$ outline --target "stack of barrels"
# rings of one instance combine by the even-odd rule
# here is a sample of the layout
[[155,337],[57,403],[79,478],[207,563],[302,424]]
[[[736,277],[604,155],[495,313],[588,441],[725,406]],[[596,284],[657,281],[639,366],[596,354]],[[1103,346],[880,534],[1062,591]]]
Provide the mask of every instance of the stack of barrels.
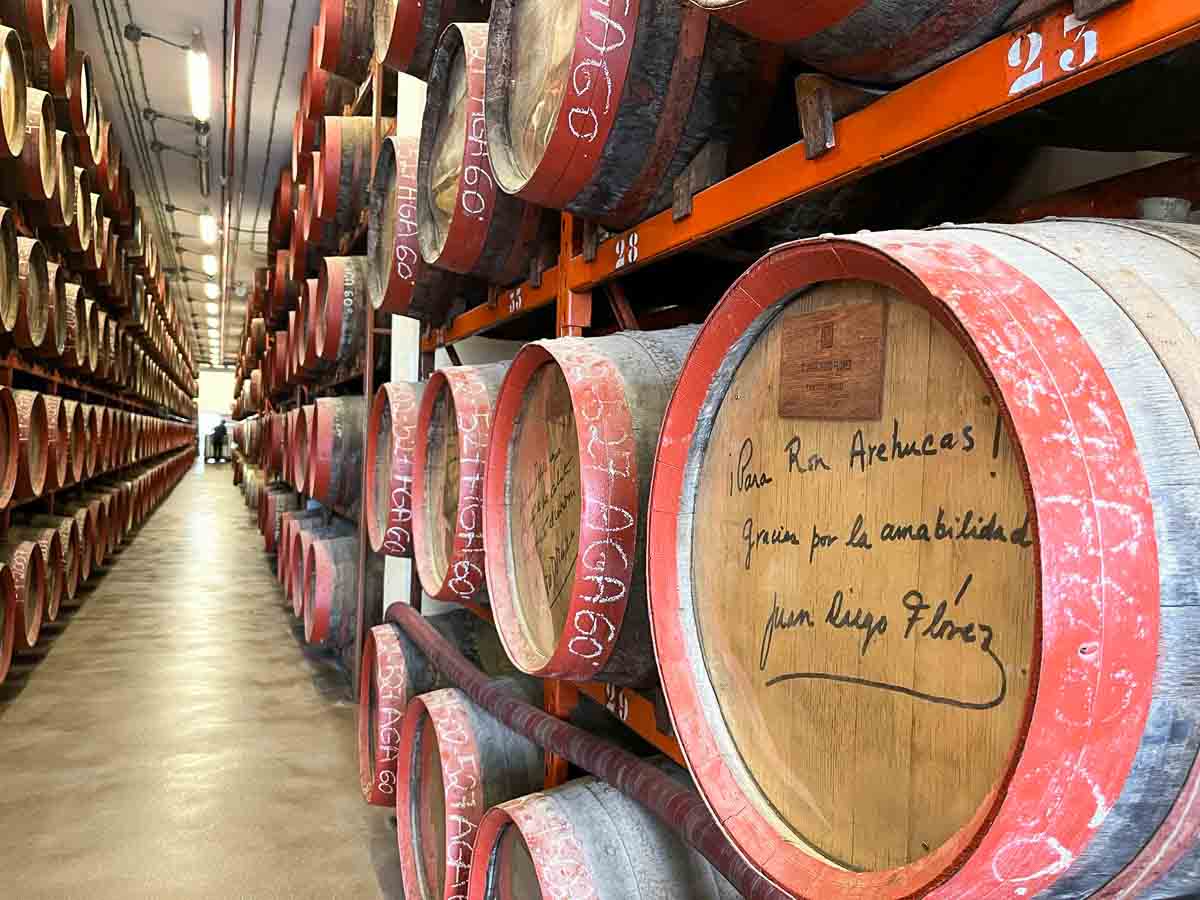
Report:
[[57,620],[63,607],[80,602],[79,586],[110,557],[187,470],[194,455],[196,367],[157,249],[134,197],[129,168],[96,90],[89,57],[75,46],[74,9],[60,0],[12,0],[0,4],[0,374],[0,507],[6,512],[0,551],[0,681],[8,671],[14,655],[36,647],[42,623]]
[[[237,399],[243,412],[244,494],[256,512],[288,601],[312,638],[338,643],[354,607],[322,598],[349,593],[335,560],[366,540],[373,555],[410,558],[425,594],[460,607],[428,622],[484,672],[659,690],[694,786],[736,856],[787,895],[816,897],[1193,896],[1200,890],[1200,850],[1192,801],[1200,780],[1200,713],[1189,689],[1200,674],[1189,645],[1199,582],[1185,541],[1198,521],[1200,323],[1187,289],[1200,280],[1200,230],[1185,225],[1079,220],[826,237],[777,247],[741,275],[704,326],[532,342],[507,363],[443,368],[424,384],[389,382],[371,399],[329,397],[271,412],[267,400],[299,384],[322,385],[375,313],[409,313],[430,327],[544,263],[545,210],[566,210],[609,228],[625,228],[670,205],[673,183],[706,144],[729,144],[779,50],[809,67],[867,84],[893,84],[920,75],[997,33],[1017,2],[914,4],[907,13],[879,0],[808,12],[771,0],[583,4],[494,0],[488,8],[326,0],[314,37],[291,165],[280,176],[271,228],[272,253],[246,323]],[[629,799],[588,778],[540,793],[544,754],[458,690],[403,627],[391,622],[369,630],[360,671],[359,748],[364,799],[394,809],[406,892],[413,897],[639,896],[733,897],[733,888]],[[395,131],[384,142],[368,195],[350,123],[337,114],[370,64],[401,71]],[[338,239],[366,215],[367,255],[344,258]],[[364,535],[330,514],[361,507]]]

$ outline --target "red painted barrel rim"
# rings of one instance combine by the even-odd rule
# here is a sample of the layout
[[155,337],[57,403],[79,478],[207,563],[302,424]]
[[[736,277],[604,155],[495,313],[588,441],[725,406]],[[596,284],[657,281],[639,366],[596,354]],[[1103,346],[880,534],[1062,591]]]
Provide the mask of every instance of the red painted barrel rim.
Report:
[[298,618],[302,617],[304,612],[304,597],[303,588],[304,560],[306,553],[306,540],[307,533],[302,529],[295,529],[293,536],[293,545],[289,555],[289,565],[292,572],[289,583],[289,595],[291,599],[293,614]]
[[[1073,404],[1089,404],[1113,426],[1105,434],[1122,471],[1094,489],[1117,491],[1146,534],[1153,534],[1147,488],[1128,423],[1102,368],[1075,328],[1037,284],[968,241],[909,231],[845,239],[799,242],[778,247],[749,269],[729,291],[701,329],[667,410],[651,488],[648,556],[660,563],[648,566],[652,632],[669,711],[685,758],[713,815],[739,851],[777,885],[801,885],[821,897],[898,897],[931,890],[934,897],[975,899],[1018,885],[1032,895],[1051,883],[1087,843],[1098,797],[1116,798],[1136,753],[1149,704],[1157,644],[1158,576],[1155,548],[1125,563],[1109,552],[1105,584],[1115,590],[1123,575],[1125,590],[1155,635],[1129,643],[1100,615],[1121,616],[1115,603],[1099,611],[1069,587],[1078,579],[1094,584],[1100,565],[1069,549],[1079,526],[1105,521],[1113,533],[1124,533],[1093,490],[1083,452],[1055,437]],[[684,617],[688,605],[675,564],[686,469],[696,441],[695,426],[731,344],[749,329],[763,327],[772,304],[820,281],[859,278],[887,285],[924,306],[960,339],[1004,406],[1034,501],[1038,528],[1039,645],[1033,667],[1038,672],[1022,745],[1014,746],[1009,773],[959,832],[929,855],[903,868],[846,874],[785,839],[754,804],[752,782],[732,769],[731,742],[717,734],[710,686],[696,680],[695,628]],[[1126,670],[1131,688],[1119,709],[1102,706],[1092,693],[1099,677],[1078,668],[1101,663]],[[1073,522],[1064,505],[1038,501],[1074,490],[1093,501],[1086,523]],[[1095,770],[1083,773],[1063,747],[1086,745]],[[1078,649],[1100,634],[1100,651],[1083,658]],[[1037,382],[1041,410],[1021,399]],[[1053,352],[1037,351],[1035,339],[1058,341]],[[1086,414],[1069,419],[1080,428],[1092,427]],[[1068,398],[1058,388],[1059,383],[1077,386]]]
[[[421,252],[425,261],[444,269],[469,274],[478,263],[485,247],[492,219],[499,198],[490,164],[486,168],[486,181],[480,179],[474,187],[482,207],[478,214],[469,213],[464,205],[464,185],[472,115],[482,117],[486,77],[487,24],[452,23],[439,40],[435,58],[449,57],[442,67],[436,62],[430,72],[431,88],[435,72],[443,74],[438,90],[428,90],[422,127],[421,150],[418,165],[418,222],[425,223],[432,217],[432,202],[428,193],[430,160],[441,120],[450,111],[445,108],[445,81],[449,78],[449,66],[458,55],[467,55],[466,72],[468,109],[464,117],[464,130],[460,138],[464,148],[464,175],[458,182],[453,214],[449,221],[441,247],[434,247],[427,227],[419,225]],[[472,68],[472,51],[477,65]]]
[[[416,696],[410,702],[405,712],[397,754],[396,783],[397,842],[404,884],[422,884],[414,857],[414,835],[410,813],[414,807],[411,794],[414,749],[419,731],[429,721],[436,736],[443,777],[444,806],[447,821],[453,816],[472,833],[487,810],[480,781],[484,777],[481,753],[465,695],[456,688],[446,688]],[[454,854],[447,846],[445,880],[447,897],[461,896],[473,855],[474,841],[463,839],[461,830]],[[473,777],[454,778],[447,774],[457,772]],[[451,843],[451,835],[447,827],[446,844]]]
[[[378,302],[375,308],[389,313],[403,315],[409,310],[417,283],[421,278],[425,264],[421,254],[417,209],[419,186],[414,173],[410,190],[411,197],[407,199],[397,193],[395,207],[392,211],[385,208],[390,195],[381,183],[374,186],[383,193],[379,211],[381,219],[385,220],[390,212],[398,217],[399,209],[409,206],[412,210],[410,234],[402,234],[398,227],[394,233],[393,245],[389,252],[381,290],[372,290],[372,303]],[[388,136],[383,143],[375,174],[376,181],[387,171],[396,175],[402,147],[405,159],[410,159],[414,171],[419,162],[420,138],[414,134]],[[372,222],[371,241],[377,241],[383,225],[382,221]],[[375,254],[368,253],[373,263],[377,261],[378,249]]]
[[[429,546],[430,538],[426,533],[425,515],[425,472],[427,465],[427,440],[417,440],[413,464],[413,534],[414,564],[423,588],[430,596],[438,600],[463,602],[473,600],[486,586],[482,523],[478,535],[478,548],[467,547],[474,532],[464,532],[462,527],[457,527],[446,573],[433,573],[429,567],[429,555],[422,549]],[[456,417],[460,422],[465,414],[491,421],[492,413],[484,385],[476,378],[472,367],[463,366],[435,371],[423,391],[418,416],[418,435],[429,436],[435,402],[443,390],[453,399]],[[462,514],[461,500],[466,496],[462,485],[471,479],[463,462],[466,456],[463,432],[459,427],[459,518]],[[478,500],[480,518],[483,513],[483,495],[481,491]],[[478,554],[478,564],[468,558],[467,553]],[[479,464],[479,477],[483,476],[484,466],[482,460]],[[476,393],[472,398],[465,394],[468,389]]]
[[[603,0],[580,0],[580,14],[569,68],[571,84],[582,83],[584,92],[562,97],[549,141],[536,168],[525,182],[515,176],[509,139],[492,141],[492,136],[508,138],[508,92],[492,92],[504,98],[497,104],[488,104],[494,114],[488,123],[489,144],[496,180],[504,191],[540,205],[564,209],[591,180],[618,114],[633,54],[639,22],[640,0],[632,0],[619,8],[611,6]],[[608,46],[610,22],[618,27],[614,32],[627,38],[621,46],[602,54],[596,49],[595,34],[587,30],[589,25],[598,30],[601,46]],[[511,65],[510,34],[497,35],[489,44],[489,54],[494,49]],[[593,116],[592,136],[586,141],[575,125],[576,117],[590,110]],[[500,0],[500,16],[510,24],[514,2]],[[601,71],[596,64],[598,60],[605,66]]]
[[332,580],[334,575],[324,539],[314,539],[310,545],[310,550],[304,562],[303,589],[305,594],[303,616],[304,633],[306,642],[310,644],[320,644],[328,640],[330,631]]
[[[364,799],[369,805],[394,806],[396,793],[396,770],[400,737],[399,727],[411,696],[406,657],[396,632],[396,626],[386,624],[373,627],[367,633],[361,662],[358,725],[358,740],[360,784]],[[376,751],[372,755],[372,737]],[[372,708],[372,697],[378,702]]]
[[[542,894],[546,897],[568,897],[572,900],[599,900],[602,894],[587,856],[570,820],[561,813],[551,793],[536,793],[494,806],[481,818],[475,838],[475,853],[480,863],[471,867],[466,897],[470,900],[488,900],[491,895],[489,888],[500,842],[509,827],[516,827],[529,852]],[[506,900],[519,900],[503,895]]]
[[35,595],[32,620],[25,619],[24,604],[18,604],[18,619],[24,623],[24,631],[17,634],[17,649],[31,649],[36,646],[46,614],[47,599],[46,594],[46,565],[40,545],[33,541],[21,541],[12,555],[25,552],[28,556],[23,587],[25,593],[31,592]]
[[[616,647],[633,580],[639,518],[638,477],[633,440],[633,416],[626,403],[624,381],[613,363],[582,340],[562,339],[525,345],[513,360],[498,393],[492,438],[488,450],[487,471],[496,475],[485,482],[484,537],[489,595],[498,631],[509,658],[525,673],[546,677],[590,680],[603,669]],[[604,410],[587,427],[577,427],[581,496],[581,506],[577,556],[565,628],[552,655],[547,657],[531,643],[522,627],[509,562],[508,474],[511,450],[526,391],[534,375],[545,365],[556,365],[567,383],[577,423],[580,410]],[[586,467],[589,439],[607,447],[629,442],[626,471],[615,473],[615,461]],[[605,516],[622,511],[630,518],[628,527],[609,535],[589,514],[590,505],[603,506]],[[585,560],[589,549],[607,547],[625,562],[590,569]],[[588,602],[589,595],[606,596],[605,584],[614,579],[621,581],[622,597]],[[587,633],[579,626],[582,621],[591,625]],[[577,633],[567,640],[571,627]]]
[[[419,400],[409,397],[417,391],[408,383],[388,382],[381,386],[373,402],[367,427],[365,457],[368,462],[364,496],[370,545],[375,552],[399,558],[412,558],[413,548],[412,528],[414,515],[413,490],[417,421],[412,421],[413,445],[409,451],[395,441],[399,417],[396,413],[401,404],[407,404],[407,411],[419,414]],[[393,453],[388,461],[389,483],[389,507],[382,532],[376,492],[378,487],[375,461],[379,452],[379,429],[385,409],[393,423],[387,439]]]
[[[376,59],[386,66],[402,73],[407,72],[411,63],[422,21],[423,5],[404,3],[393,3],[391,26],[386,29],[376,29]],[[380,31],[386,31],[387,37],[386,44],[379,40]],[[386,0],[377,0],[379,4]]]

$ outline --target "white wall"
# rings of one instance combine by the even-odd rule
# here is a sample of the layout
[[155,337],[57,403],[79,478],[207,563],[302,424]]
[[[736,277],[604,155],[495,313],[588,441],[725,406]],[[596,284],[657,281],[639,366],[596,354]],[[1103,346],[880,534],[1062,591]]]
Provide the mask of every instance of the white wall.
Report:
[[233,369],[210,369],[202,368],[199,373],[199,392],[198,407],[201,412],[219,413],[229,415],[232,404],[235,379]]

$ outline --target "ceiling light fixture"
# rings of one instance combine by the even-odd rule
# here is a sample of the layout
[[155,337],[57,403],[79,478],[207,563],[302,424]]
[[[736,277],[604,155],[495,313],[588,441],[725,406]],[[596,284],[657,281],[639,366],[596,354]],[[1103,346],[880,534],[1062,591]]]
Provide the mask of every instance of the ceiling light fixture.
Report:
[[219,314],[219,304],[215,303],[206,303],[205,305],[207,313],[212,316],[215,316]]
[[[204,289],[206,297],[212,300],[216,300],[220,294],[219,286],[214,282],[207,282]],[[215,306],[215,304],[210,304],[210,306]]]
[[194,118],[207,123],[211,114],[211,107],[209,61],[202,33],[199,29],[194,29],[190,46],[189,45],[187,66],[191,107]]
[[207,206],[199,218],[199,226],[201,239],[207,244],[211,245],[215,244],[218,238],[218,226],[215,218],[211,213]]
[[206,254],[202,259],[202,266],[204,273],[210,276],[216,276],[219,270],[219,266],[216,256],[211,254]]

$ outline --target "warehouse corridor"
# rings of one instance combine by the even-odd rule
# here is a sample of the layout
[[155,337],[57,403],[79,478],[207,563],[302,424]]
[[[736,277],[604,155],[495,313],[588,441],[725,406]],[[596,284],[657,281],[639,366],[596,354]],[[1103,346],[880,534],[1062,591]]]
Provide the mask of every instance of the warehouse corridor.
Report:
[[389,811],[363,804],[357,784],[354,705],[345,697],[345,680],[324,657],[307,650],[290,614],[284,611],[258,532],[226,467],[196,466],[118,555],[121,563],[81,588],[82,607],[66,612],[38,646],[39,658],[20,657],[0,691],[0,753],[6,780],[0,796],[0,867],[5,895],[23,900],[75,898],[399,898],[399,875]]

